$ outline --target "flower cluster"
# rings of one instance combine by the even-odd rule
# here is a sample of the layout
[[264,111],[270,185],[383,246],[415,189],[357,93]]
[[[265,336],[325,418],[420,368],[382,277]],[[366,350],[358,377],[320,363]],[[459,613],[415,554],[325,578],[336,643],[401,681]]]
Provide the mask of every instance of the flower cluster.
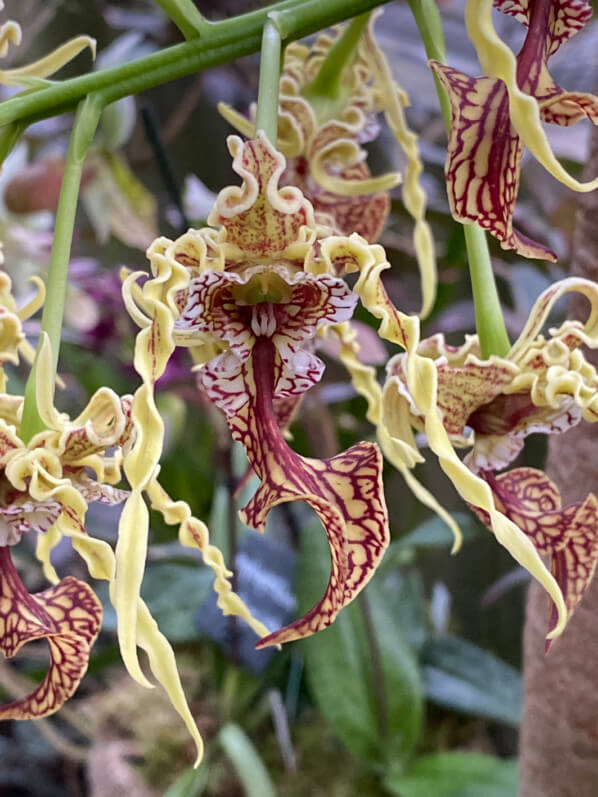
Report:
[[[377,137],[381,111],[408,156],[403,200],[415,223],[414,244],[422,276],[423,316],[431,310],[436,288],[434,247],[425,212],[417,138],[407,127],[403,111],[409,100],[396,84],[365,16],[307,46],[288,45],[280,84],[277,146],[256,125],[256,108],[247,119],[225,105],[220,111],[248,140],[231,135],[227,143],[240,184],[221,189],[204,229],[191,229],[175,240],[159,236],[147,250],[151,272],[122,272],[126,310],[139,328],[133,364],[141,381],[132,397],[101,387],[75,420],[54,408],[54,364],[48,336],[42,333],[36,361],[35,396],[42,430],[28,436],[24,397],[7,393],[4,365],[34,358],[21,324],[43,304],[43,284],[33,302],[18,311],[7,275],[0,271],[0,649],[10,658],[32,639],[48,639],[51,665],[43,682],[29,695],[0,708],[0,719],[43,717],[57,710],[74,692],[86,670],[102,617],[101,604],[87,583],[56,574],[49,554],[62,536],[69,536],[93,578],[108,580],[123,661],[135,681],[150,686],[138,660],[138,647],[147,651],[151,671],[186,724],[202,757],[202,740],[184,696],[172,650],[140,596],[147,554],[150,508],[178,529],[180,543],[199,549],[212,572],[220,610],[246,620],[264,647],[303,638],[329,626],[373,577],[391,537],[382,479],[382,452],[404,476],[417,497],[445,519],[461,542],[456,523],[411,473],[422,459],[414,432],[422,433],[461,496],[512,555],[542,584],[553,601],[547,644],[561,633],[588,586],[598,562],[598,502],[594,494],[564,507],[558,488],[541,470],[513,465],[531,433],[560,434],[578,423],[598,421],[598,375],[580,347],[598,348],[598,285],[575,277],[555,283],[539,297],[519,338],[504,356],[483,356],[479,336],[467,336],[462,346],[448,345],[441,334],[421,340],[419,318],[401,313],[388,298],[381,276],[390,265],[378,241],[390,208],[389,190],[400,181],[396,173],[372,177],[364,145]],[[547,59],[586,24],[591,11],[587,0],[494,0],[494,6],[528,26],[527,37],[517,57],[498,39],[491,22],[492,0],[467,0],[467,24],[487,76],[474,79],[434,60],[430,65],[450,96],[453,113],[446,176],[452,214],[462,222],[478,222],[508,247],[525,256],[554,259],[553,253],[512,228],[524,145],[559,179],[580,191],[596,185],[574,181],[553,156],[540,122],[566,126],[586,117],[598,123],[598,98],[558,88],[547,71]],[[224,416],[234,440],[241,442],[260,485],[239,516],[249,527],[263,532],[269,512],[279,504],[302,500],[314,510],[324,527],[331,554],[331,573],[324,594],[307,613],[280,629],[267,629],[234,591],[223,556],[187,503],[169,497],[159,480],[165,433],[154,391],[179,347],[190,351],[201,391]],[[356,390],[365,397],[378,442],[362,441],[324,460],[299,455],[284,435],[306,392],[320,381],[325,366],[316,353],[317,342],[327,334],[335,338]],[[378,335],[401,350],[389,360],[385,385],[379,384],[375,370],[361,361],[352,318],[358,302],[379,321]],[[0,83],[34,87],[94,40],[80,36],[31,66],[0,72]],[[23,586],[10,550],[33,532],[38,534],[37,553],[51,587],[33,595]],[[86,529],[86,512],[90,503],[123,504],[115,550]],[[572,291],[585,295],[591,306],[586,323],[571,321],[542,333],[556,300]],[[11,21],[0,28],[0,55],[21,36]]]
[[[371,243],[377,241],[385,225],[390,207],[389,190],[400,181],[400,174],[393,173],[372,177],[363,145],[375,139],[381,130],[376,116],[383,112],[389,126],[404,151],[407,160],[403,191],[404,205],[415,221],[414,244],[421,274],[423,299],[422,316],[429,314],[435,299],[437,277],[433,238],[425,218],[426,196],[420,182],[422,167],[417,138],[407,125],[403,108],[409,104],[408,96],[395,82],[385,56],[376,41],[373,30],[374,15],[344,66],[333,91],[329,84],[320,87],[324,65],[338,57],[337,50],[347,30],[339,27],[333,34],[321,34],[311,47],[293,42],[286,48],[279,95],[279,122],[277,147],[287,160],[281,184],[298,186],[313,206],[317,221],[328,225],[336,233],[346,235],[356,232]],[[234,127],[248,137],[255,135],[255,104],[250,109],[251,119],[246,118],[222,102],[218,109]]]

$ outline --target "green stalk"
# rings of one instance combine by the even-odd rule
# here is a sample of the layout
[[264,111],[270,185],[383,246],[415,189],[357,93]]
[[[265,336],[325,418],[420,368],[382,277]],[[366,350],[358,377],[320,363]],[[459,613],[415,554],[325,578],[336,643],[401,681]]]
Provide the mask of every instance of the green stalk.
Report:
[[[52,350],[54,378],[57,369],[68,276],[68,270],[78,197],[85,157],[92,142],[105,102],[101,95],[89,95],[78,107],[68,149],[56,216],[56,222],[46,288],[46,296],[40,329],[48,335]],[[45,427],[38,413],[36,397],[36,364],[35,361],[26,384],[21,431],[21,437],[26,442]]]
[[0,128],[0,168],[6,158],[14,148],[20,139],[26,129],[27,125],[21,121],[18,121],[4,126]]
[[487,359],[493,354],[503,357],[507,355],[511,347],[506,328],[488,249],[486,235],[483,229],[477,224],[464,224],[463,228],[468,256],[469,267],[475,312],[476,328],[480,343],[482,358]]
[[268,17],[276,13],[276,19],[283,39],[292,40],[314,33],[324,28],[365,12],[383,4],[384,0],[283,0],[268,7],[216,23],[206,23],[200,37],[118,66],[96,71],[9,99],[0,105],[0,126],[22,119],[29,123],[71,110],[90,93],[103,92],[107,103],[132,94],[136,94],[208,68],[257,52],[260,48],[263,28]]
[[192,0],[156,0],[157,4],[162,8],[164,12],[179,29],[187,40],[192,39],[202,34],[210,23],[206,20],[197,8]]
[[[479,338],[482,356],[487,359],[490,355],[506,356],[511,347],[507,332],[492,266],[485,231],[477,224],[463,224],[474,303],[477,333]],[[409,0],[409,4],[419,29],[428,57],[446,65],[446,51],[441,16],[434,0]],[[444,88],[435,76],[436,87],[447,133],[450,134],[452,115],[450,101]]]
[[256,120],[256,131],[262,130],[275,148],[277,146],[278,130],[278,103],[281,62],[281,35],[275,17],[267,19],[263,30],[260,63],[259,81]]
[[353,60],[362,36],[368,24],[370,17],[370,11],[351,20],[325,57],[315,78],[304,90],[303,94],[309,101],[314,109],[318,120],[323,121],[334,117],[337,106],[342,106],[345,99],[342,95],[342,75],[346,67]]
[[[447,60],[442,21],[438,7],[435,0],[408,0],[413,15],[423,41],[428,59],[438,61],[444,65]],[[447,131],[450,131],[452,116],[451,106],[449,98],[438,78],[434,75],[435,82],[442,114]]]

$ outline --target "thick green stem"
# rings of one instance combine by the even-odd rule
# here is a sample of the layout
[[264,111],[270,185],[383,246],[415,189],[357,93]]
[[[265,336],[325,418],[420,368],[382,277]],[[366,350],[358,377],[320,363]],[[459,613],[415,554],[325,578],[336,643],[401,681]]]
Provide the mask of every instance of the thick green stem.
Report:
[[475,312],[476,328],[480,343],[482,358],[488,358],[492,353],[502,357],[506,356],[511,346],[506,329],[503,315],[494,277],[485,233],[478,224],[465,224],[463,227],[467,250]]
[[[508,352],[511,345],[508,337],[493,271],[485,232],[476,224],[463,224],[475,310],[476,325],[482,356],[486,358],[493,354],[504,357]],[[434,0],[409,0],[409,4],[419,29],[428,57],[446,64],[446,51],[441,16]],[[444,88],[435,76],[436,87],[447,133],[450,133],[452,118],[450,101]]]
[[[48,335],[52,351],[54,376],[56,375],[68,278],[68,270],[78,197],[84,161],[95,134],[101,113],[105,105],[104,98],[98,95],[90,95],[80,105],[77,111],[68,149],[57,211],[54,235],[46,288],[46,296],[40,329]],[[22,440],[27,441],[44,427],[37,408],[36,393],[36,363],[34,363],[26,385],[21,430]]]
[[275,17],[267,19],[263,30],[260,63],[258,98],[256,118],[256,130],[262,130],[272,144],[276,148],[278,135],[278,105],[281,53],[281,35]]
[[197,8],[192,0],[156,0],[157,4],[162,8],[165,13],[179,29],[187,40],[193,39],[202,34],[209,22],[203,16]]
[[337,107],[342,107],[345,98],[342,97],[342,76],[345,69],[353,60],[362,36],[369,22],[370,11],[351,20],[341,35],[330,49],[322,63],[314,80],[304,89],[303,94],[310,102],[319,120],[324,121],[334,117]]
[[100,70],[9,99],[0,105],[0,126],[17,120],[26,119],[28,123],[73,109],[89,93],[103,92],[107,102],[112,102],[125,96],[142,92],[151,88],[258,51],[261,45],[262,31],[268,16],[275,14],[283,40],[292,40],[308,35],[350,17],[356,16],[384,3],[379,0],[284,0],[273,5],[217,23],[206,22],[200,37],[116,67]]

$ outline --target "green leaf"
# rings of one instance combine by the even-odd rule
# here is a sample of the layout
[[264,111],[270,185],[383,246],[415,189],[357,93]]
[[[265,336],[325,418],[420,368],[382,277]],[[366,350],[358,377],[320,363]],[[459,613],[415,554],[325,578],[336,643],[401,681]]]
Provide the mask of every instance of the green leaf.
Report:
[[517,766],[515,761],[498,759],[490,756],[472,752],[446,752],[420,757],[403,775],[394,776],[385,780],[385,785],[392,793],[402,797],[483,797],[517,797]]
[[[434,516],[418,525],[414,530],[392,543],[389,549],[390,555],[394,551],[402,551],[417,548],[452,547],[454,538],[451,530],[441,518]],[[479,522],[471,512],[457,512],[452,515],[462,531],[464,542],[474,538],[479,527]]]
[[419,571],[413,567],[399,570],[395,567],[388,574],[383,576],[384,580],[383,585],[386,602],[392,609],[395,622],[413,649],[419,651],[428,637],[429,631],[428,610],[422,577]]
[[171,642],[182,642],[197,639],[198,635],[195,620],[199,606],[210,591],[213,578],[212,573],[198,564],[184,565],[164,562],[150,564],[144,577],[142,595],[161,630]]
[[219,742],[230,760],[242,785],[247,797],[276,797],[275,789],[267,770],[255,747],[242,728],[235,724],[229,723],[222,728],[218,736]]
[[423,647],[422,658],[427,697],[437,703],[470,714],[489,717],[515,727],[519,726],[522,697],[521,676],[519,672],[493,655],[459,637],[447,636],[429,639]]
[[206,759],[202,763],[197,769],[192,767],[184,771],[166,791],[163,797],[199,797],[204,793],[208,783],[209,773],[209,769]]
[[[304,653],[307,678],[313,696],[324,715],[348,748],[371,765],[385,767],[394,762],[407,759],[419,737],[422,717],[422,687],[415,657],[404,637],[382,586],[374,580],[367,588],[367,602],[379,648],[381,673],[367,637],[363,600],[359,598],[341,612],[331,627],[301,642]],[[304,613],[321,597],[328,579],[330,558],[323,530],[319,522],[305,526],[302,533],[298,580],[299,612]]]

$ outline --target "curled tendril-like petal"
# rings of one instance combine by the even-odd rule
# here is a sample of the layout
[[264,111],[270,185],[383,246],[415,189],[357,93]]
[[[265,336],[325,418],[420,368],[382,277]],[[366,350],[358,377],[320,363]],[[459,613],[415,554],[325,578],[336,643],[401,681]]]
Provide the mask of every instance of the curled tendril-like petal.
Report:
[[265,625],[253,617],[243,600],[234,593],[230,580],[232,574],[225,564],[221,551],[209,542],[209,533],[205,524],[193,516],[189,507],[184,501],[173,501],[155,479],[148,486],[148,494],[153,508],[161,512],[167,524],[179,526],[179,540],[185,546],[199,549],[207,566],[211,568],[215,576],[214,589],[218,596],[218,605],[224,615],[234,615],[243,619],[260,637],[270,633]]
[[[135,430],[135,443],[124,459],[124,470],[132,490],[121,516],[116,553],[116,575],[113,593],[119,622],[118,631],[123,660],[131,675],[143,685],[149,685],[139,665],[136,648],[140,643],[137,607],[146,556],[149,518],[143,496],[144,492],[169,522],[178,522],[182,544],[199,547],[206,557],[206,562],[216,573],[216,589],[225,612],[250,618],[249,610],[231,589],[227,589],[224,565],[220,568],[213,546],[209,545],[206,527],[192,516],[188,507],[178,502],[173,504],[156,482],[163,445],[164,425],[155,404],[154,385],[163,373],[175,346],[175,322],[179,314],[179,298],[188,286],[193,268],[200,272],[204,259],[214,262],[210,257],[211,249],[203,238],[190,232],[184,238],[185,250],[180,240],[174,243],[166,239],[157,239],[148,250],[153,275],[134,293],[135,275],[127,277],[124,288],[130,303],[134,302],[151,323],[144,323],[136,341],[134,364],[143,381],[133,397],[131,416]],[[229,199],[229,203],[244,202],[238,195]],[[263,631],[263,626],[251,618],[253,626]],[[240,249],[235,243],[230,248]]]
[[[72,60],[85,49],[90,48],[94,60],[96,52],[96,40],[86,35],[80,35],[66,42],[47,55],[25,66],[0,71],[0,83],[9,86],[36,86],[42,81],[56,72]],[[21,38],[20,28],[16,23],[7,22],[0,29],[0,55],[5,55],[8,41],[18,45]]]
[[[151,671],[167,693],[172,704],[182,718],[195,743],[197,751],[196,766],[200,763],[203,755],[203,741],[185,698],[172,649],[166,638],[159,630],[143,600],[138,596],[136,600],[136,625],[137,629],[136,642],[147,653]],[[69,532],[73,546],[85,561],[91,577],[109,581],[111,602],[116,606],[115,593],[115,576],[117,564],[114,552],[106,542],[91,537],[82,532]]]
[[363,43],[371,59],[372,69],[375,75],[374,89],[380,97],[379,104],[384,104],[384,114],[389,125],[405,154],[407,161],[402,190],[405,207],[415,221],[413,239],[421,276],[422,302],[421,317],[425,318],[431,311],[436,297],[437,275],[435,251],[433,237],[429,226],[425,219],[427,197],[420,180],[423,166],[419,150],[417,135],[408,127],[403,109],[408,103],[408,98],[393,79],[389,64],[384,54],[375,41],[373,30],[373,22],[376,16],[374,14]]
[[[367,419],[376,426],[378,441],[385,456],[401,474],[415,497],[434,512],[449,526],[454,536],[453,554],[459,550],[462,540],[462,533],[451,515],[445,510],[428,490],[413,476],[411,469],[423,459],[416,446],[408,417],[400,428],[394,427],[395,434],[390,436],[383,421],[384,414],[393,414],[389,407],[383,414],[383,391],[376,377],[375,369],[361,362],[359,358],[359,346],[355,339],[355,333],[346,322],[333,328],[341,342],[340,358],[350,374],[353,386],[366,400],[368,405]],[[386,401],[390,400],[387,393]]]

